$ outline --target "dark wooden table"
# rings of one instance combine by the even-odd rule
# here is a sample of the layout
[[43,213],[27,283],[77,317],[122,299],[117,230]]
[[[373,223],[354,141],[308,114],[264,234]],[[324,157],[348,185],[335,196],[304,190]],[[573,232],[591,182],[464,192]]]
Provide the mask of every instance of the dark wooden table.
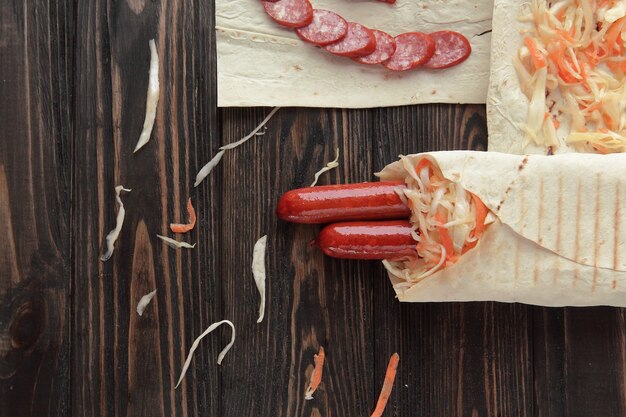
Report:
[[[254,127],[270,109],[217,109],[212,1],[3,0],[0,4],[0,396],[0,416],[368,416],[375,404],[389,356],[397,350],[402,360],[386,416],[622,416],[626,414],[626,343],[624,310],[612,308],[547,308],[493,303],[399,304],[379,263],[334,261],[307,247],[318,228],[278,223],[272,212],[281,192],[310,183],[314,172],[341,150],[340,168],[323,177],[323,183],[365,181],[401,153],[450,149],[486,149],[487,134],[484,105],[429,105],[367,110],[281,109],[271,121],[265,135],[227,154],[212,175],[196,189],[191,186],[196,173],[221,144],[240,138]],[[151,142],[137,155],[131,154],[143,123],[149,52],[147,42],[155,36],[161,58],[162,94]],[[199,243],[194,251],[172,251],[155,238],[173,220],[180,220],[189,195],[199,211],[199,223],[188,239]],[[191,341],[210,323],[226,318],[236,322],[237,342],[220,367],[215,358],[231,336],[225,327],[203,340],[182,386],[173,390]],[[253,243],[262,234],[268,234],[268,304],[265,322],[255,324],[259,298],[250,270]],[[112,260],[100,263],[105,236],[115,223],[114,186],[121,183],[133,190],[123,197],[128,214]],[[321,343],[328,352],[323,382],[313,401],[303,401],[313,356]],[[140,296],[157,287],[157,296],[141,319],[134,311]]]

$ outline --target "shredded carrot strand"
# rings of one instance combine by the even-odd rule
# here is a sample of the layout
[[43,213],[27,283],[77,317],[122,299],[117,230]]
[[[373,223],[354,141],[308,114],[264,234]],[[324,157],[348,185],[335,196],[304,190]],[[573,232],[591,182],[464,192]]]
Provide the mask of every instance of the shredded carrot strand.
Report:
[[189,198],[187,204],[187,210],[189,217],[189,224],[178,224],[174,223],[170,224],[170,228],[173,233],[185,233],[193,229],[195,225],[196,221],[196,215],[195,210],[192,204],[191,198]]
[[428,167],[429,171],[429,175],[430,177],[433,173],[431,161],[425,158],[423,158],[417,163],[416,168],[416,173],[419,175],[422,169],[426,167]]
[[399,357],[398,353],[394,353],[391,357],[389,361],[384,380],[383,386],[381,390],[379,398],[375,409],[371,415],[371,417],[381,417],[384,411],[389,398],[392,391],[393,385],[396,375],[399,362]]
[[566,10],[565,8],[561,8],[556,14],[555,17],[561,22],[563,22]]
[[311,375],[311,380],[309,385],[306,390],[305,395],[305,399],[313,399],[312,394],[314,393],[321,382],[325,358],[325,354],[324,347],[320,346],[318,354],[314,355],[314,369]]
[[624,25],[626,22],[626,15],[611,24],[611,26],[606,33],[606,44],[610,52],[617,50],[619,53],[621,50],[621,43],[617,41],[621,35]]
[[476,225],[474,231],[474,237],[480,238],[485,228],[485,222],[488,210],[484,203],[477,196],[472,193],[471,196],[475,207],[476,213]]
[[477,240],[465,244],[462,250],[462,254],[464,254],[468,251],[476,246],[485,229],[485,222],[488,211],[487,207],[484,204],[477,196],[471,193],[472,201],[474,205],[476,213],[476,224],[474,230],[470,233],[470,237],[475,237]]
[[609,152],[609,150],[601,145],[595,144],[594,147],[598,153],[599,152],[601,154],[608,154]]
[[569,43],[575,43],[575,40],[571,34],[564,30],[560,29],[555,29],[555,31],[562,40]]
[[[564,56],[564,50],[565,46],[560,42],[556,42],[554,48],[550,51],[548,55],[550,59],[558,69],[558,75],[564,82],[569,83],[578,83],[579,81],[571,72],[568,68],[568,64],[570,68],[574,68],[572,58]],[[583,71],[581,69],[581,77]]]
[[613,129],[614,127],[614,123],[613,119],[610,115],[606,113],[602,113],[602,117],[604,122],[608,129]]
[[462,255],[469,251],[469,250],[474,248],[477,245],[478,241],[474,241],[465,244],[462,250]]
[[529,37],[525,37],[524,42],[529,49],[531,58],[534,66],[536,70],[538,70],[546,66],[546,62],[544,56],[539,50],[534,40]]
[[449,261],[454,254],[454,248],[452,240],[450,236],[447,228],[442,225],[445,224],[445,220],[440,213],[436,213],[434,217],[441,225],[436,227],[439,234],[439,238],[441,245],[443,245],[446,250],[446,259]]

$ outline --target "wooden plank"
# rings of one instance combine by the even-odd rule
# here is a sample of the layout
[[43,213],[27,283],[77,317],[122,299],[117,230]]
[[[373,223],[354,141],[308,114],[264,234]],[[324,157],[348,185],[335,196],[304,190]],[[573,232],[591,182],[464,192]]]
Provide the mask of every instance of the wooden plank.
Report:
[[[221,416],[367,415],[373,392],[371,371],[373,328],[372,316],[374,295],[367,265],[356,262],[337,262],[327,259],[309,245],[320,227],[279,223],[273,213],[279,196],[289,189],[309,185],[315,172],[335,157],[335,148],[341,148],[340,168],[324,175],[319,183],[358,181],[372,172],[366,145],[361,139],[369,121],[363,111],[337,111],[321,109],[281,109],[269,123],[266,134],[225,155],[222,209],[224,225],[221,238],[223,267],[225,316],[234,319],[241,330],[236,351],[223,368]],[[268,233],[268,301],[265,321],[256,325],[258,296],[250,270],[252,247],[256,238]],[[268,109],[243,110],[229,109],[224,111],[223,142],[230,142],[246,134],[268,113]],[[311,401],[304,401],[304,394],[313,366],[313,357],[321,344],[327,352],[323,382]]]
[[69,366],[70,232],[70,189],[72,145],[68,135],[72,127],[69,110],[71,101],[72,29],[73,4],[63,1],[45,5],[32,1],[17,2],[5,1],[0,3],[0,123],[3,129],[0,144],[0,228],[3,232],[0,248],[0,416],[54,416],[67,414],[70,382]]
[[534,365],[537,378],[535,384],[535,416],[612,416],[623,415],[626,411],[626,391],[624,383],[626,365],[625,332],[624,310],[609,307],[549,309],[536,307],[535,312],[535,344],[536,360]]
[[[220,193],[213,177],[196,189],[192,188],[195,174],[208,157],[216,136],[215,65],[211,25],[212,15],[210,2],[149,2],[139,0],[126,2],[103,1],[79,2],[77,12],[81,23],[78,28],[76,52],[75,163],[73,241],[74,252],[72,354],[72,414],[95,416],[168,416],[209,415],[219,409],[219,380],[215,360],[222,342],[214,336],[203,341],[185,380],[176,392],[174,388],[191,343],[209,324],[221,316],[221,306],[214,296],[220,292],[220,276],[217,272],[218,246],[215,241],[219,227],[215,212],[210,210],[213,193]],[[144,121],[149,58],[148,41],[155,37],[160,58],[161,90],[156,122],[150,142],[136,154],[132,153]],[[169,222],[186,220],[185,201],[191,196],[198,211],[198,227],[183,238],[199,244],[193,251],[175,251],[162,243],[155,234],[169,235]],[[119,183],[133,190],[122,196],[126,209],[126,218],[113,257],[105,263],[100,262],[105,236],[114,225],[116,208],[113,189]],[[156,288],[158,293],[141,318],[134,309],[141,296]]]
[[[376,336],[376,390],[382,382],[388,357],[395,351],[399,352],[401,359],[398,376],[389,406],[398,416],[428,415],[491,416],[501,415],[524,416],[532,414],[532,376],[530,342],[528,331],[528,307],[495,303],[472,303],[412,304],[400,305],[394,297],[393,291],[382,268],[377,266],[374,279]],[[374,143],[372,148],[377,150],[375,166],[379,169],[396,159],[397,155],[435,150],[470,149],[485,150],[487,136],[484,107],[472,105],[430,105],[398,108],[381,112],[372,134]]]

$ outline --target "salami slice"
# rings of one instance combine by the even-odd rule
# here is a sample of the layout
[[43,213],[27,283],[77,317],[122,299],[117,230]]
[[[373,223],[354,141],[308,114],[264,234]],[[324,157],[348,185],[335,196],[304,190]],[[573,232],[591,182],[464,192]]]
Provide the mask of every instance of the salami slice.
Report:
[[296,29],[297,35],[304,41],[323,46],[341,40],[346,36],[348,29],[348,24],[344,18],[337,14],[331,11],[319,9],[313,10],[313,20],[309,25]]
[[447,68],[458,64],[464,61],[471,54],[471,46],[467,38],[458,32],[450,31],[440,31],[429,34],[435,43],[435,52],[428,62],[423,65],[427,68],[438,69]]
[[325,46],[326,50],[336,55],[354,58],[368,55],[375,51],[376,47],[376,38],[372,31],[366,27],[360,24],[349,21],[347,35],[339,41]]
[[358,58],[354,58],[357,62],[365,64],[379,64],[389,59],[394,53],[396,49],[396,43],[393,37],[385,32],[377,30],[372,30],[376,39],[376,47],[375,51],[368,55]]
[[435,49],[435,44],[433,39],[427,34],[419,32],[409,32],[395,36],[396,45],[396,49],[391,58],[382,64],[389,69],[396,71],[402,71],[414,69],[422,65],[430,59],[434,53]]
[[263,1],[263,5],[267,14],[280,25],[293,28],[298,28],[310,24],[313,18],[313,9],[309,0],[279,0],[277,1]]

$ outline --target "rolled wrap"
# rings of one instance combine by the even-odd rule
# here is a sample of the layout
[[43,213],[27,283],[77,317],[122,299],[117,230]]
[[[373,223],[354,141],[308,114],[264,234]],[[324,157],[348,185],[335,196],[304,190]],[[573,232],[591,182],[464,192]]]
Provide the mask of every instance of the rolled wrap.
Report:
[[[421,158],[428,158],[438,167],[445,178],[458,183],[479,197],[496,218],[486,229],[477,246],[460,257],[457,262],[406,288],[396,285],[406,282],[402,277],[390,272],[390,277],[400,301],[411,302],[444,301],[484,301],[517,302],[546,306],[581,306],[604,305],[626,307],[626,155],[565,154],[552,156],[534,155],[512,155],[492,152],[453,151],[407,155],[414,167]],[[378,175],[381,180],[403,180],[409,175],[399,160],[387,166]]]

